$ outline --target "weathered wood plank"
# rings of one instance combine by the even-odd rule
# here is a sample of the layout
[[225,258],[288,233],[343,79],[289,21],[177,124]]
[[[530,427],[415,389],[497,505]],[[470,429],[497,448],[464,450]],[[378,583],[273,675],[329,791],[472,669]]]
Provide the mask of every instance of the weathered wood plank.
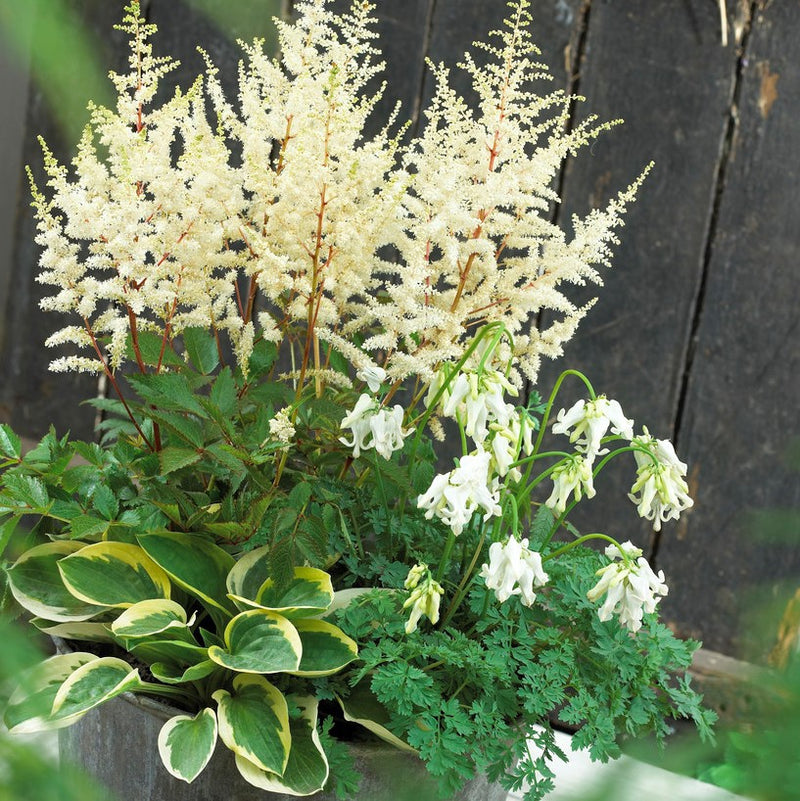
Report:
[[[627,415],[659,437],[670,437],[682,379],[685,351],[703,266],[703,256],[735,74],[735,47],[721,48],[716,5],[697,0],[681,3],[664,0],[636,3],[593,0],[588,11],[588,29],[579,69],[578,93],[588,99],[575,107],[578,120],[596,113],[602,121],[622,117],[626,123],[605,134],[567,164],[559,220],[568,230],[570,217],[601,205],[632,181],[652,159],[656,164],[628,215],[604,286],[575,291],[571,297],[582,300],[599,297],[560,360],[545,366],[538,386],[546,397],[558,373],[567,366],[586,372],[597,391],[619,400]],[[653,534],[649,525],[639,520],[626,496],[634,480],[633,458],[626,456],[605,469],[596,482],[598,499],[580,507],[574,520],[582,530],[605,531],[621,540],[631,539],[647,551]],[[576,381],[558,406],[567,406],[584,393]],[[673,526],[665,536],[675,536]]]
[[[474,40],[487,41],[487,34],[502,27],[503,20],[511,12],[505,2],[484,2],[480,0],[437,0],[432,18],[431,36],[428,55],[435,62],[443,61],[452,69],[451,76],[455,90],[468,97],[470,92],[469,75],[455,67],[469,49],[480,63],[481,55],[471,47]],[[552,85],[543,85],[537,88],[544,92],[567,87],[570,79],[571,55],[575,48],[581,2],[577,0],[533,0],[530,11],[533,18],[532,39],[541,51],[540,61],[546,65],[553,78]],[[428,100],[433,92],[432,82],[429,76],[425,80],[424,99]]]
[[[386,70],[382,78],[387,81],[385,93],[375,108],[369,127],[369,132],[378,130],[384,125],[398,102],[402,105],[398,121],[403,122],[416,118],[419,112],[419,95],[422,82],[433,0],[405,0],[401,3],[390,0],[376,0],[375,14],[377,18],[376,30],[379,37],[375,43],[382,53],[382,57],[386,64]],[[350,0],[334,0],[331,7],[339,13],[347,11],[351,4]]]
[[[9,422],[21,432],[33,437],[43,435],[51,421],[61,433],[70,429],[75,436],[91,436],[94,414],[89,407],[78,407],[81,401],[95,394],[97,380],[73,374],[53,374],[46,368],[56,353],[43,348],[43,342],[52,332],[66,324],[64,318],[52,313],[44,314],[38,310],[39,299],[50,291],[35,283],[40,248],[34,243],[35,225],[29,205],[30,194],[21,165],[30,164],[42,186],[41,151],[35,137],[42,134],[61,162],[68,162],[74,152],[75,141],[67,141],[57,123],[53,108],[47,104],[42,86],[32,82],[28,106],[23,151],[18,177],[19,206],[7,302],[3,318],[4,334],[0,364],[0,419]],[[70,0],[67,6],[87,32],[93,36],[99,63],[110,69],[124,70],[127,56],[123,35],[111,28],[120,18],[120,5],[102,0]],[[76,85],[91,85],[83,77],[84,64],[70,64],[71,52],[66,47],[63,53],[64,64],[74,71]],[[32,47],[55,47],[58,43],[40,41],[34,29]],[[53,11],[42,3],[38,10],[37,24],[41,23],[42,16]]]
[[800,583],[800,550],[796,547],[800,502],[797,399],[800,390],[800,353],[798,335],[800,227],[797,223],[800,134],[796,124],[800,93],[799,52],[796,35],[800,21],[800,3],[768,3],[756,16],[744,65],[739,117],[720,207],[679,440],[693,468],[698,505],[676,536],[663,540],[658,561],[673,577],[667,610],[684,629],[700,633],[710,648],[760,658],[774,643],[781,611],[759,622],[759,632],[752,632],[740,615],[753,609],[757,601],[791,595]]

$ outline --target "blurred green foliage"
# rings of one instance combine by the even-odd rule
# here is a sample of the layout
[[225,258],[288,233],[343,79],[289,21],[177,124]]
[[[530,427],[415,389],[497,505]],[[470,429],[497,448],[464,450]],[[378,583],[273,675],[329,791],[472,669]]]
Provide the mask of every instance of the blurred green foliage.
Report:
[[[107,77],[109,65],[104,54],[103,44],[87,21],[96,2],[88,4],[79,0],[0,0],[0,47],[15,56],[22,66],[29,69],[51,110],[64,142],[77,142],[87,119],[86,107],[90,99],[98,105],[114,106],[114,90]],[[225,38],[251,40],[255,37],[265,38],[267,50],[276,51],[277,41],[273,17],[282,15],[285,3],[281,0],[184,0],[190,14],[193,10],[209,20]],[[156,50],[165,55],[170,49],[169,30],[162,30],[156,42]],[[180,0],[141,0],[145,12],[156,3],[176,3]],[[119,7],[118,18],[126,0],[104,0]]]
[[[75,768],[58,765],[54,754],[49,753],[55,735],[47,735],[48,741],[39,737],[33,740],[11,736],[0,730],[0,801],[112,801],[107,790],[101,787]],[[25,669],[41,660],[41,652],[31,640],[27,625],[24,630],[4,615],[0,613],[0,642],[4,643],[0,651],[0,708],[4,707],[9,695]]]

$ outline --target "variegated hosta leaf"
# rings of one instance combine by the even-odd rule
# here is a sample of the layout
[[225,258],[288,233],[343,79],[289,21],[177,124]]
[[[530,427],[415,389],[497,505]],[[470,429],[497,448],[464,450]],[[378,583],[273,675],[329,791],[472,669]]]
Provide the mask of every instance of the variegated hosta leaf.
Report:
[[43,619],[58,622],[85,621],[107,610],[106,606],[98,606],[75,597],[65,585],[58,567],[59,560],[82,549],[85,545],[72,541],[54,541],[37,546],[26,551],[8,572],[9,585],[13,595],[19,604],[33,614]]
[[206,605],[219,623],[236,614],[236,609],[227,597],[226,579],[235,562],[232,556],[204,537],[176,532],[148,533],[139,537],[139,543],[149,556],[165,570],[175,583]]
[[65,584],[71,593],[86,602],[121,608],[126,608],[143,600],[170,597],[171,585],[167,575],[139,546],[110,541],[92,544],[61,560],[58,566]]
[[262,546],[247,553],[237,560],[235,564],[228,574],[226,581],[228,597],[234,600],[241,611],[254,607],[256,598],[261,587],[269,578],[269,558],[270,546]]
[[198,680],[207,677],[221,667],[211,660],[206,660],[186,668],[165,662],[155,662],[150,665],[150,670],[154,678],[165,684],[181,684]]
[[294,577],[287,588],[279,592],[270,578],[261,586],[255,600],[260,607],[270,609],[286,616],[301,617],[317,614],[326,610],[332,602],[334,595],[330,575],[321,570],[308,567],[294,568]]
[[214,711],[209,708],[204,708],[194,718],[187,715],[178,715],[166,722],[159,733],[158,742],[159,752],[163,763],[168,772],[178,779],[191,783],[204,769],[213,755],[217,740],[217,721]]
[[147,640],[126,642],[128,651],[138,659],[148,664],[156,662],[165,662],[180,666],[189,666],[198,664],[209,659],[208,649],[198,645],[176,640]]
[[253,763],[263,770],[279,774],[283,773],[287,763],[291,744],[287,701],[277,688],[260,675],[238,675],[233,682],[233,695],[222,689],[216,691],[213,695],[218,704],[219,731],[221,739],[229,749]]
[[85,642],[101,642],[110,643],[114,642],[110,623],[96,622],[91,621],[87,622],[82,621],[57,623],[39,618],[32,618],[31,623],[42,632],[52,637],[57,637]]
[[49,718],[57,692],[67,678],[80,667],[98,659],[98,656],[83,652],[74,652],[50,657],[29,670],[21,677],[19,685],[10,698],[4,714],[4,722],[12,733],[26,733],[58,728],[68,725],[73,721],[65,720],[54,722]]
[[302,651],[301,640],[296,628],[283,616],[266,610],[254,609],[240,614],[231,620],[225,631],[226,650],[212,645],[208,650],[208,656],[216,663],[235,671],[247,673],[274,673],[298,670]]
[[52,718],[57,721],[66,720],[73,722],[95,707],[125,692],[135,690],[141,683],[138,672],[123,660],[113,657],[100,657],[80,667],[69,676],[57,691],[53,704]]
[[237,768],[246,781],[269,792],[301,796],[311,795],[321,790],[327,781],[329,770],[327,758],[321,745],[316,728],[317,716],[317,700],[311,697],[295,698],[294,701],[300,708],[302,716],[290,718],[291,747],[287,764],[282,776],[262,770],[252,762],[237,754],[236,759]]
[[168,599],[150,599],[136,603],[126,610],[112,623],[112,630],[116,636],[131,638],[148,637],[162,633],[168,630],[177,630],[182,631],[187,629],[187,615],[182,606],[176,602]]
[[391,732],[387,727],[390,718],[387,711],[370,689],[367,681],[362,681],[353,688],[345,700],[337,696],[337,700],[342,708],[345,720],[359,724],[367,729],[380,738],[398,748],[404,750],[417,753],[415,749]]
[[[346,608],[354,601],[358,598],[368,593],[376,591],[376,588],[370,587],[355,587],[336,591],[331,604],[320,617],[328,618],[335,612]],[[395,590],[377,590],[379,591],[395,593]]]
[[302,644],[302,656],[298,670],[291,672],[295,675],[314,677],[330,675],[336,672],[357,658],[358,652],[356,643],[337,627],[325,621],[312,619],[293,620],[293,624],[299,633]]

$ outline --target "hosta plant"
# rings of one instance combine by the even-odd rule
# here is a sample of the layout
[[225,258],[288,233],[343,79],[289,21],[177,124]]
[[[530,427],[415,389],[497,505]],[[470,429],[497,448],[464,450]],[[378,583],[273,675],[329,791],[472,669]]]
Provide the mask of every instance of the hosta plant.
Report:
[[[684,465],[670,443],[634,426],[617,401],[598,394],[584,375],[567,369],[550,389],[537,383],[541,358],[556,358],[588,310],[568,299],[565,286],[600,281],[620,221],[642,178],[564,232],[549,220],[562,161],[607,128],[591,119],[570,128],[570,97],[533,91],[544,73],[529,37],[528,0],[513,1],[505,25],[462,64],[473,80],[477,105],[472,109],[450,88],[447,68],[433,65],[437,86],[419,135],[371,121],[379,70],[369,3],[358,0],[341,16],[323,0],[297,2],[295,23],[277,22],[282,60],[268,58],[259,42],[243,45],[237,97],[226,97],[212,62],[192,86],[167,98],[158,87],[174,62],[152,54],[152,34],[133,1],[120,27],[131,37],[130,71],[111,75],[119,96],[116,109],[94,107],[70,169],[44,147],[45,188],[31,174],[43,283],[53,288],[41,305],[70,318],[47,342],[59,351],[52,368],[100,373],[111,392],[91,401],[101,414],[97,443],[77,442],[51,432],[27,454],[9,426],[0,426],[0,532],[10,593],[39,629],[71,644],[23,678],[4,715],[12,732],[62,727],[124,691],[163,697],[180,710],[162,729],[158,748],[167,771],[189,783],[203,770],[219,739],[232,751],[243,778],[262,789],[307,796],[327,786],[350,798],[359,782],[343,742],[356,731],[420,755],[447,795],[478,772],[538,799],[551,785],[552,717],[576,726],[575,742],[602,760],[619,753],[619,739],[650,730],[663,739],[672,717],[689,717],[707,734],[711,720],[685,676],[696,643],[678,641],[656,616],[668,586],[635,545],[600,532],[579,533],[568,517],[576,504],[595,495],[594,478],[611,461],[631,471],[630,501],[657,530],[691,506]],[[585,390],[583,399],[558,411],[558,396],[566,379]]]

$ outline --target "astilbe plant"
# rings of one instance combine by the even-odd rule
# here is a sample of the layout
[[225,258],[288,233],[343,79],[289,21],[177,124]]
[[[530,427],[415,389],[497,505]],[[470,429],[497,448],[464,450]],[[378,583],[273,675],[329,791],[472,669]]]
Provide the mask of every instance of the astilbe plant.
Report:
[[[618,753],[618,738],[650,729],[663,738],[673,717],[690,717],[706,735],[712,720],[684,676],[697,643],[677,641],[654,613],[668,586],[633,545],[598,532],[580,535],[566,518],[608,461],[627,454],[636,474],[630,496],[640,514],[659,527],[691,506],[684,465],[669,442],[635,430],[617,402],[597,394],[585,376],[567,369],[546,398],[516,404],[525,380],[536,382],[541,357],[556,358],[587,310],[570,301],[563,286],[599,282],[624,211],[642,179],[565,232],[549,220],[555,178],[565,159],[607,127],[592,120],[569,130],[569,96],[532,90],[546,74],[529,37],[528,0],[511,2],[509,17],[477,60],[464,57],[479,103],[473,110],[450,87],[445,66],[431,65],[438,85],[419,136],[409,139],[393,118],[374,136],[364,132],[380,94],[370,93],[381,70],[369,3],[356,1],[348,14],[336,15],[324,0],[298,2],[296,23],[277,22],[282,60],[267,57],[259,41],[243,46],[237,99],[226,98],[212,63],[187,91],[160,102],[159,83],[175,62],[152,55],[150,27],[132,2],[121,25],[131,40],[129,72],[111,77],[120,95],[116,110],[94,107],[71,169],[62,167],[43,143],[47,188],[33,187],[43,283],[55,288],[42,307],[70,315],[73,322],[47,340],[63,350],[51,369],[101,372],[117,395],[92,401],[103,414],[100,445],[50,435],[25,456],[10,428],[1,427],[0,544],[19,556],[7,569],[9,591],[41,630],[80,645],[41,663],[10,702],[5,721],[15,731],[65,726],[125,690],[163,696],[185,711],[166,723],[158,743],[166,769],[187,782],[198,776],[221,738],[247,780],[261,788],[304,795],[331,785],[345,798],[357,781],[334,721],[353,720],[396,746],[419,752],[446,794],[480,771],[535,800],[551,786],[552,714],[580,727],[575,739],[601,760]],[[554,415],[556,397],[565,378],[584,381],[587,397]],[[447,425],[457,458],[451,470],[436,474],[435,442]],[[561,439],[547,450],[547,430]],[[605,540],[605,554],[585,545]]]

